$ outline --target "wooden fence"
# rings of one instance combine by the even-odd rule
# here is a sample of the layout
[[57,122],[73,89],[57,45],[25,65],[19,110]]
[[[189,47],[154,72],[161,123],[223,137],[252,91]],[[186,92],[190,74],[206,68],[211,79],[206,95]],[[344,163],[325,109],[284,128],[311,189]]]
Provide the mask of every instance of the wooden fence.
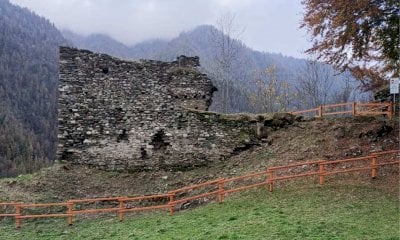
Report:
[[[64,203],[42,203],[28,204],[13,202],[6,202],[0,203],[0,209],[6,210],[6,213],[0,213],[0,217],[14,217],[16,222],[16,227],[21,228],[21,219],[43,218],[62,217],[66,217],[69,225],[72,225],[74,216],[109,212],[113,212],[117,214],[119,221],[123,221],[125,214],[129,212],[162,209],[168,210],[170,215],[174,214],[175,210],[182,209],[183,205],[195,200],[206,202],[211,201],[213,197],[220,205],[223,201],[223,198],[229,194],[261,186],[269,186],[269,192],[273,191],[275,183],[279,181],[311,176],[315,176],[319,177],[319,184],[323,186],[326,176],[351,172],[370,171],[372,179],[377,176],[378,167],[400,163],[399,156],[400,150],[392,150],[381,152],[373,153],[367,156],[337,160],[322,160],[301,162],[284,166],[277,166],[245,175],[226,179],[222,178],[193,185],[174,190],[164,194],[146,196],[130,197],[119,197],[84,199],[77,199],[69,200]],[[46,208],[49,213],[38,212],[35,214],[30,213],[26,214],[26,210],[38,209],[36,208]]]
[[309,117],[320,117],[334,115],[350,115],[354,116],[371,115],[386,115],[391,120],[393,116],[393,102],[379,103],[361,103],[351,102],[349,103],[342,103],[336,104],[322,105],[316,108],[306,110],[298,111],[291,112],[291,114],[298,115],[305,115]]

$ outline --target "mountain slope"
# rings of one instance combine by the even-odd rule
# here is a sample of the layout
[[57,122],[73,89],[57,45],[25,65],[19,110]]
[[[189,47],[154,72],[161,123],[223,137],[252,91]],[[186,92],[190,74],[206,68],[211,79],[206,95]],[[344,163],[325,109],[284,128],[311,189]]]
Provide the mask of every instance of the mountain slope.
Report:
[[47,20],[26,9],[12,5],[6,0],[0,0],[0,97],[1,101],[0,108],[0,161],[0,176],[34,171],[41,166],[53,160],[55,155],[57,124],[56,120],[57,112],[56,104],[58,80],[58,46],[67,42],[53,25]]
[[[208,74],[219,91],[214,93],[213,102],[210,110],[222,112],[257,112],[290,110],[295,107],[306,108],[315,106],[301,106],[306,101],[302,99],[288,98],[286,102],[291,102],[283,107],[265,107],[265,92],[272,87],[276,90],[276,96],[267,96],[271,100],[285,94],[289,96],[302,95],[303,99],[308,97],[299,90],[299,80],[307,68],[307,61],[303,59],[298,59],[277,54],[255,51],[249,48],[239,41],[226,36],[213,26],[203,25],[182,33],[171,41],[159,40],[146,41],[131,47],[126,47],[123,58],[136,59],[153,59],[167,61],[175,60],[178,55],[196,56],[200,57],[202,71]],[[100,36],[92,35],[82,40],[77,40],[67,35],[63,35],[78,47],[110,54],[116,56],[123,55],[112,50],[118,48],[122,44],[114,41],[109,41],[110,46],[105,43]],[[345,78],[343,74],[335,75],[335,71],[329,66],[321,63],[317,63],[318,70],[326,73],[331,83],[328,101],[332,102],[336,100],[335,96],[337,92],[341,92],[346,85],[341,79]],[[220,41],[230,42],[232,50],[236,52],[228,59],[221,59],[222,53]],[[228,71],[220,72],[225,60],[229,61]],[[265,69],[274,67],[274,75],[267,75]],[[347,85],[351,88],[350,92],[355,88],[356,84]],[[85,44],[90,38],[91,45]],[[274,77],[277,82],[270,84]],[[275,103],[271,105],[282,105],[282,103]],[[257,84],[260,79],[263,84]],[[286,86],[284,90],[282,86]]]
[[121,43],[104,34],[92,34],[85,37],[67,30],[62,30],[62,35],[67,39],[68,39],[76,45],[83,49],[89,49],[95,52],[104,53],[117,57],[122,58],[130,58],[130,48]]

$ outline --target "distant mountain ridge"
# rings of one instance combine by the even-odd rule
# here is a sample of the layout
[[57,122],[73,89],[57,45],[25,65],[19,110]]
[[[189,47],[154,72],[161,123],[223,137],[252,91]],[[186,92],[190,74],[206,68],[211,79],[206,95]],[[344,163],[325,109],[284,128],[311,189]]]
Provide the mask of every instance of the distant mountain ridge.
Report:
[[87,49],[96,52],[106,53],[113,56],[121,58],[130,58],[130,48],[121,43],[117,41],[105,34],[92,34],[87,36],[83,36],[74,33],[68,30],[62,30],[61,32],[63,36],[71,42],[76,46],[83,49]]
[[[151,40],[140,43],[133,46],[127,46],[107,36],[95,34],[85,37],[81,36],[73,38],[70,33],[64,31],[64,37],[71,41],[77,47],[103,53],[122,58],[135,60],[142,59],[151,59],[167,61],[173,61],[178,55],[199,56],[202,70],[210,76],[217,88],[224,91],[217,91],[214,96],[213,104],[210,109],[215,111],[238,112],[254,112],[261,111],[254,107],[254,102],[251,98],[257,89],[256,79],[261,75],[264,81],[268,81],[264,73],[266,68],[274,66],[275,72],[277,78],[286,82],[294,89],[297,84],[299,76],[303,73],[308,61],[304,59],[298,59],[280,54],[255,51],[248,47],[238,40],[230,39],[234,47],[238,49],[238,53],[230,72],[232,78],[228,86],[223,84],[220,76],[218,76],[216,67],[215,53],[219,50],[215,43],[215,33],[220,34],[219,30],[210,25],[201,25],[189,31],[183,32],[176,37],[170,40]],[[343,82],[337,80],[341,77],[341,75],[335,76],[334,70],[330,66],[319,63],[318,64],[330,72],[333,83],[332,89],[339,91],[343,86]],[[223,98],[222,93],[226,90],[230,96],[229,106],[225,110],[220,107]],[[228,40],[230,36],[225,36]]]
[[[178,36],[171,40],[153,39],[144,41],[131,46],[126,45],[105,34],[91,34],[87,36],[80,35],[65,29],[61,31],[65,39],[69,40],[74,45],[79,48],[86,49],[96,52],[108,54],[116,57],[132,59],[151,59],[167,61],[175,60],[177,55],[191,55],[195,54],[206,59],[213,53],[213,50],[210,43],[210,35],[211,31],[218,31],[213,25],[200,25],[189,31],[183,32]],[[304,62],[305,59],[300,59],[289,56],[285,56],[279,53],[270,53],[257,51],[245,46],[243,47],[249,52],[254,55],[254,60],[260,65],[276,63],[281,64],[291,62]]]

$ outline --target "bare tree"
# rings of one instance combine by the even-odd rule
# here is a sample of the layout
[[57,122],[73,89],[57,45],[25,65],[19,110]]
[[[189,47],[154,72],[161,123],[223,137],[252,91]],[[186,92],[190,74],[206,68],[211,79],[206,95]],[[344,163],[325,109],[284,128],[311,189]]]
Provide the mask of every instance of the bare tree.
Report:
[[315,61],[308,61],[305,66],[303,71],[299,74],[298,81],[296,88],[296,95],[299,97],[298,108],[311,108],[328,103],[330,96],[330,91],[334,82],[332,76],[334,75],[331,69],[325,65],[322,64]]
[[286,80],[278,78],[276,72],[276,66],[271,66],[262,71],[255,71],[255,78],[256,90],[251,99],[254,107],[257,112],[270,112],[287,111],[290,106],[294,96],[291,92],[290,85]]
[[211,34],[215,49],[213,59],[214,66],[210,66],[212,76],[215,80],[220,82],[221,101],[219,109],[223,112],[228,112],[230,103],[232,102],[232,95],[230,91],[232,85],[233,79],[244,78],[246,77],[241,75],[245,74],[234,70],[238,69],[240,64],[240,54],[243,47],[243,44],[238,40],[242,32],[237,30],[234,23],[236,15],[229,13],[223,15],[217,20],[216,29],[212,30]]
[[357,96],[353,82],[352,76],[350,72],[347,71],[342,74],[341,74],[343,82],[343,86],[335,91],[332,97],[332,102],[339,103],[343,102],[355,101],[355,100]]

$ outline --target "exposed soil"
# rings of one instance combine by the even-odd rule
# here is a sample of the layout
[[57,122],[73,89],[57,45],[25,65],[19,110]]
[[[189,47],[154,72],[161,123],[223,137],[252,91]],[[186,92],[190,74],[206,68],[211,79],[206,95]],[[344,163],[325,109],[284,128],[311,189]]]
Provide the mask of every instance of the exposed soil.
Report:
[[[16,178],[0,180],[0,201],[8,200],[28,202],[45,202],[64,201],[68,199],[114,196],[126,196],[163,193],[184,186],[222,177],[238,176],[247,173],[264,169],[271,166],[284,165],[289,163],[322,159],[330,160],[347,158],[367,155],[371,152],[399,149],[399,129],[398,122],[389,122],[385,120],[366,117],[337,119],[330,120],[322,119],[304,122],[297,122],[290,126],[272,131],[262,144],[230,158],[188,171],[156,171],[127,173],[113,172],[107,172],[83,166],[76,166],[65,164],[58,164],[32,175],[21,176]],[[399,182],[399,175],[398,166],[394,165],[387,179],[378,178],[375,184],[383,184],[389,187],[398,186]]]

